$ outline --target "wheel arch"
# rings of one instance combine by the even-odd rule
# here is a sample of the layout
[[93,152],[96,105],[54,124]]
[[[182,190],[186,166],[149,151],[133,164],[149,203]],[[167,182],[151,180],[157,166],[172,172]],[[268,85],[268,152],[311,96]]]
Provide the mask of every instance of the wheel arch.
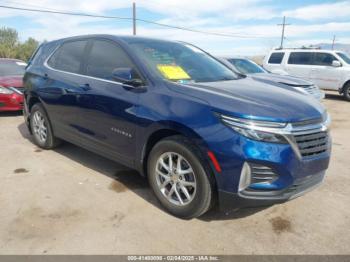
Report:
[[347,79],[340,90],[340,93],[343,93],[346,86],[349,85],[350,85],[350,79],[348,79],[348,81]]
[[149,155],[153,147],[161,140],[165,138],[177,135],[182,136],[190,140],[197,149],[200,156],[210,170],[211,170],[209,178],[216,191],[217,189],[217,185],[215,168],[213,168],[213,165],[209,158],[207,153],[208,147],[205,141],[200,135],[190,128],[185,126],[182,124],[174,122],[165,124],[160,128],[153,130],[147,138],[142,150],[140,171],[143,176],[147,176],[147,166]]
[[175,122],[164,122],[166,123],[159,122],[157,128],[152,130],[147,137],[143,146],[141,156],[141,170],[143,175],[147,177],[147,163],[149,154],[154,146],[161,140],[167,137],[178,135],[182,136],[188,139],[190,139],[193,144],[198,147],[202,154],[202,157],[206,157],[202,152],[208,148],[205,142],[200,135],[190,128],[179,123]]
[[39,97],[35,95],[32,95],[28,98],[27,102],[28,110],[28,114],[27,118],[29,131],[32,132],[30,124],[29,124],[31,116],[31,111],[34,105],[40,103],[47,116],[48,120],[51,126],[51,121],[44,103],[42,101]]
[[40,103],[41,103],[41,100],[36,96],[32,96],[29,98],[28,105],[28,109],[30,113],[32,108],[35,104]]

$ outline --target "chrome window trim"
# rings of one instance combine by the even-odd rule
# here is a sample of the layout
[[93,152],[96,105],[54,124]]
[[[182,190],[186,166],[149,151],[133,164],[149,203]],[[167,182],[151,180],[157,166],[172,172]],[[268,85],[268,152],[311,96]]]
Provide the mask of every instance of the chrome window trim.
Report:
[[90,79],[97,80],[109,83],[115,84],[132,88],[136,88],[134,86],[122,83],[122,82],[115,81],[103,79],[103,78],[94,77],[86,75],[74,73],[57,69],[56,69],[52,67],[48,64],[49,59],[51,58],[62,45],[63,44],[59,44],[54,50],[47,58],[44,63],[44,67],[48,68],[50,70],[58,72],[76,76],[84,77]]

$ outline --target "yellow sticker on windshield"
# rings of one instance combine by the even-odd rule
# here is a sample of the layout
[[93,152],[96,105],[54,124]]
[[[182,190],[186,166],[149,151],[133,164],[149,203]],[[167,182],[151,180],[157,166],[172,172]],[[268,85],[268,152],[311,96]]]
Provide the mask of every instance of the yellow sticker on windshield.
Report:
[[157,65],[158,70],[168,79],[172,80],[176,80],[191,79],[191,78],[182,68],[182,67],[175,65]]

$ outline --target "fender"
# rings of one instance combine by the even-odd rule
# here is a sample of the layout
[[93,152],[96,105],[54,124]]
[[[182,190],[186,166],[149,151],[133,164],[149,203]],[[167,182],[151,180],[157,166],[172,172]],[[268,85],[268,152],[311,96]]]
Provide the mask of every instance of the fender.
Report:
[[147,162],[148,155],[151,150],[156,143],[162,139],[174,135],[181,135],[191,140],[200,150],[202,156],[206,158],[205,152],[208,150],[208,146],[205,142],[203,138],[190,128],[178,122],[172,121],[158,121],[149,126],[147,130],[146,134],[138,134],[138,141],[136,151],[136,155],[137,155],[135,163],[139,172],[143,175],[146,175],[145,171],[145,167]]

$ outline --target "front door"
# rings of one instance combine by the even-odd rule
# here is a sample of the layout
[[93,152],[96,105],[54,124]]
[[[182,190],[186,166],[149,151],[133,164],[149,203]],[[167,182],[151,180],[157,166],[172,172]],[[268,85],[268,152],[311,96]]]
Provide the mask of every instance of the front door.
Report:
[[313,64],[310,76],[310,80],[316,84],[323,89],[332,89],[337,90],[340,84],[341,76],[341,72],[338,67],[331,66],[333,61],[340,61],[336,57],[329,53],[315,52],[313,59]]
[[85,92],[84,87],[85,79],[81,76],[85,51],[86,51],[88,40],[73,40],[65,43],[59,47],[49,59],[46,66],[45,71],[42,76],[35,81],[41,81],[39,92],[41,97],[45,103],[55,134],[68,140],[78,134],[76,127],[75,129],[76,118],[80,111],[77,100],[80,94]]

